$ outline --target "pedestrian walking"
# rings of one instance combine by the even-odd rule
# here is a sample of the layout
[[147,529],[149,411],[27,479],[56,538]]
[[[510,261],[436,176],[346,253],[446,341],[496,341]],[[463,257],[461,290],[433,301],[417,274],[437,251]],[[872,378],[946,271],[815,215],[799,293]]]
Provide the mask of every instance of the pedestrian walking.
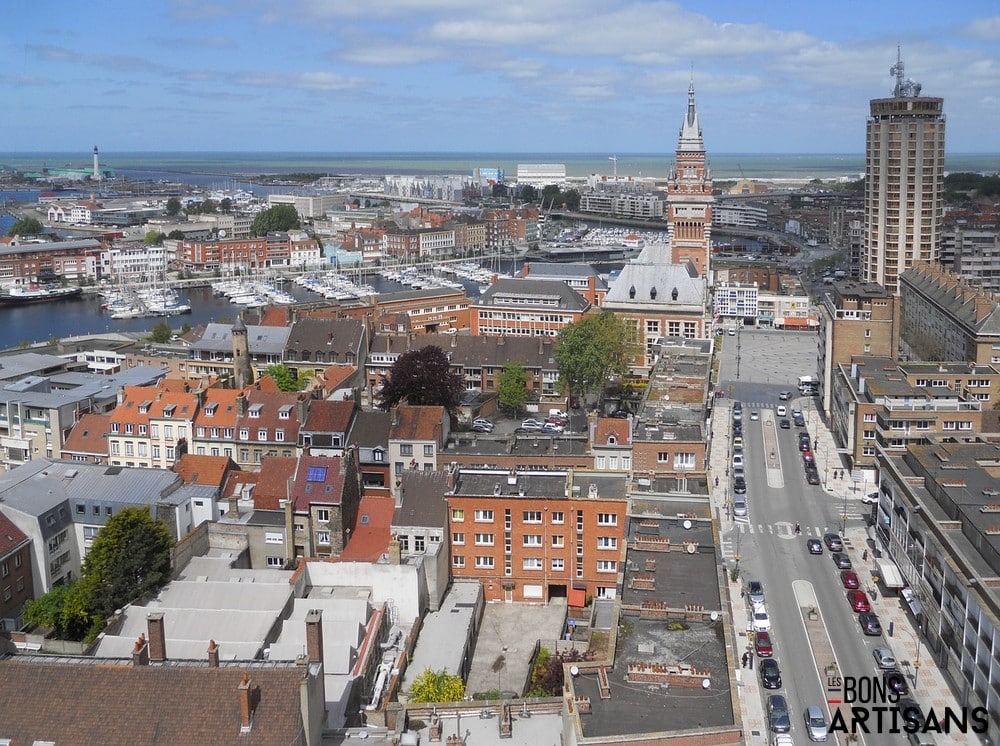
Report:
[[748,662],[748,653],[744,652],[742,656],[742,668],[747,668]]
[[796,535],[800,534],[801,532],[800,525],[798,522],[795,524],[795,528],[794,530]]
[[754,655],[752,651],[748,653],[748,667],[751,671],[752,670],[754,665]]
[[746,591],[745,587],[741,587],[741,599],[745,599],[746,595]]
[[863,551],[863,555],[862,557],[863,561],[867,561],[868,557],[868,553],[867,549]]

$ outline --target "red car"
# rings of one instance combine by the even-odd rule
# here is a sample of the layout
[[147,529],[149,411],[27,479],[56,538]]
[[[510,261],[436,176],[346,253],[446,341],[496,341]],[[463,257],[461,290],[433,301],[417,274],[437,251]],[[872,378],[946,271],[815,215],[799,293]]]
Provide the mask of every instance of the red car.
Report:
[[758,657],[767,658],[773,656],[773,648],[769,632],[765,631],[758,631],[755,636],[755,649]]
[[840,572],[840,577],[844,588],[852,590],[854,589],[858,589],[860,585],[858,576],[856,572],[848,570]]
[[854,611],[859,613],[871,611],[870,602],[865,592],[860,590],[852,590],[847,593],[847,598]]
[[802,453],[802,457],[804,462],[814,462],[815,458],[813,453],[811,450],[807,450]]

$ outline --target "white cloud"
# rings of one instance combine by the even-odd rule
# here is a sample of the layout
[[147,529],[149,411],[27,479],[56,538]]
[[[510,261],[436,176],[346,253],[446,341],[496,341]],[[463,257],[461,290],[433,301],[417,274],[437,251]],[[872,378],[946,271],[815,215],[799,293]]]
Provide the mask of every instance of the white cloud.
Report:
[[975,19],[966,26],[965,31],[969,37],[982,40],[996,42],[1000,42],[1000,16],[994,16],[989,18]]

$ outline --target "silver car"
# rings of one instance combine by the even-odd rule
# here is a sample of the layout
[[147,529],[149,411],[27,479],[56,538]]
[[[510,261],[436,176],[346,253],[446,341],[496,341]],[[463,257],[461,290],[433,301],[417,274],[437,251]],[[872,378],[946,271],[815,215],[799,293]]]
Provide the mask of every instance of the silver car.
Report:
[[804,713],[804,720],[807,733],[810,740],[818,742],[825,742],[828,738],[828,725],[826,720],[820,707],[816,705],[812,705],[807,707]]

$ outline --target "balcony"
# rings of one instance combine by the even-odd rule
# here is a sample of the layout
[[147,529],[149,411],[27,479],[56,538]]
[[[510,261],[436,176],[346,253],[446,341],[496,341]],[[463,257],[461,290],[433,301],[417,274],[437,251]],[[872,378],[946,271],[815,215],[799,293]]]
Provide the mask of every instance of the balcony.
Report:
[[953,399],[936,399],[913,402],[899,401],[884,397],[876,400],[876,402],[890,412],[895,413],[912,412],[916,413],[927,412],[931,413],[940,412],[977,412],[981,410],[981,401],[961,401]]

